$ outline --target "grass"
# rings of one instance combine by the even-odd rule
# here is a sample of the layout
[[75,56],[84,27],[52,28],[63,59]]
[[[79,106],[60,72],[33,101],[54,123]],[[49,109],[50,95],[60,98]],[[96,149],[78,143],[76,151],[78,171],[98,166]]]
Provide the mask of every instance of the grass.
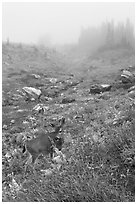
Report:
[[[45,121],[47,128],[49,123],[60,116],[66,117],[66,123],[64,127],[64,137],[71,136],[71,140],[65,142],[62,151],[66,156],[67,162],[61,166],[61,169],[55,171],[49,176],[44,175],[40,170],[49,168],[51,164],[49,158],[40,158],[36,169],[37,173],[35,177],[30,167],[25,177],[23,175],[24,171],[23,156],[20,149],[20,142],[18,145],[12,144],[14,137],[20,139],[20,135],[24,139],[32,137],[35,129],[39,127],[39,116],[31,110],[37,104],[33,103],[26,103],[23,99],[17,101],[18,109],[27,109],[27,112],[20,112],[15,114],[14,105],[5,105],[3,107],[3,124],[7,124],[7,129],[3,131],[3,158],[2,162],[3,166],[3,201],[8,202],[96,202],[131,202],[135,201],[135,112],[134,105],[127,96],[127,90],[122,87],[113,91],[95,95],[89,95],[89,85],[86,81],[81,83],[79,87],[76,84],[77,89],[73,90],[72,85],[61,85],[66,88],[63,92],[68,97],[72,96],[77,100],[69,104],[60,104],[61,99],[60,96],[51,101],[45,102],[48,109],[45,114]],[[14,77],[21,77],[17,84],[13,83],[13,88],[10,83],[9,91],[11,87],[14,93],[16,87],[22,83],[22,77],[18,75]],[[10,124],[11,119],[15,119],[15,124]],[[17,47],[20,51],[20,57],[22,57],[21,53],[22,47]],[[45,85],[44,79],[41,74],[41,81]],[[6,58],[7,47],[5,48],[4,53]],[[12,56],[12,60],[16,62],[15,56]],[[29,83],[37,83],[29,79]],[[29,123],[23,124],[24,119]],[[6,90],[6,82],[3,89]],[[12,95],[8,95],[10,101]],[[11,47],[12,52],[15,48]],[[16,52],[16,57],[19,55]]]
[[[50,177],[45,177],[40,173],[35,177],[31,173],[28,175],[27,182],[23,184],[21,190],[14,192],[15,196],[5,197],[10,201],[28,201],[63,202],[128,202],[134,201],[135,188],[134,184],[135,176],[135,166],[134,137],[135,133],[134,116],[134,109],[130,108],[130,104],[125,106],[126,101],[123,97],[119,98],[119,105],[123,116],[125,113],[126,119],[121,122],[123,123],[114,124],[112,123],[106,124],[104,119],[100,120],[100,118],[113,118],[114,111],[111,103],[114,102],[115,97],[114,96],[107,102],[109,106],[104,102],[104,108],[102,108],[103,103],[99,101],[98,105],[89,103],[81,114],[85,115],[84,123],[80,126],[80,118],[76,119],[79,121],[73,121],[73,126],[69,125],[67,131],[71,133],[73,140],[72,144],[65,144],[63,151],[67,156],[68,162],[62,166],[61,170],[55,172]],[[109,114],[103,111],[107,108]],[[92,122],[88,123],[91,117]],[[95,105],[97,109],[93,109]],[[93,111],[86,111],[91,110]]]

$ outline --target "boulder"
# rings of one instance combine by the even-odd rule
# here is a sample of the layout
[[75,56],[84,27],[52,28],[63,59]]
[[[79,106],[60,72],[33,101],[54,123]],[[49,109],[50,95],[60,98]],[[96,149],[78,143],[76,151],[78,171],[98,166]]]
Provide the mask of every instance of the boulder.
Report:
[[8,127],[5,123],[3,126],[3,129],[7,130],[8,128]]
[[128,92],[133,91],[135,91],[135,86],[133,86],[129,88],[128,91]]
[[34,74],[31,75],[36,79],[40,79],[41,78],[40,75]]
[[121,77],[122,83],[130,83],[134,82],[135,79],[134,74],[133,75],[130,71],[126,70],[123,70],[122,75],[121,73]]
[[93,94],[98,94],[106,91],[110,91],[112,86],[108,84],[104,84],[100,85],[98,84],[94,84],[96,85],[92,85],[90,88],[90,93]]
[[128,95],[130,99],[134,100],[135,98],[135,90],[133,90],[129,92]]
[[32,97],[37,98],[35,97],[40,97],[41,93],[41,90],[31,87],[24,87],[22,88],[25,93],[26,93],[28,97]]

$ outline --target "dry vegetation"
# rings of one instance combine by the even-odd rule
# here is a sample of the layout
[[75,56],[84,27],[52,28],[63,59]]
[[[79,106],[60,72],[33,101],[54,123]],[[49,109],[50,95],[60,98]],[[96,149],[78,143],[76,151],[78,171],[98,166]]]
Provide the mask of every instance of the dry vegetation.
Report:
[[[3,201],[7,202],[28,202],[40,201],[49,202],[88,202],[130,202],[135,201],[135,117],[134,102],[129,98],[127,89],[119,88],[112,89],[111,91],[98,94],[91,95],[89,91],[91,84],[108,82],[112,84],[118,84],[119,69],[126,68],[129,64],[134,64],[134,55],[128,50],[119,49],[99,53],[98,57],[75,60],[65,57],[55,51],[36,47],[12,44],[3,44],[3,107],[2,112],[3,116],[2,153],[2,161],[3,169],[2,173]],[[37,165],[36,176],[29,168],[26,175],[24,175],[24,157],[21,144],[27,140],[33,137],[38,128],[42,128],[41,119],[37,112],[33,109],[37,104],[41,104],[45,108],[44,119],[45,130],[51,131],[50,122],[54,123],[62,116],[66,118],[66,123],[62,133],[65,139],[62,151],[66,156],[67,162],[63,164],[59,170],[55,170],[51,175],[46,175],[39,170],[49,168],[51,164],[50,159],[41,157]],[[42,90],[42,97],[38,100],[29,100],[25,95],[21,95],[23,86],[31,86]],[[118,52],[121,53],[122,58],[117,56]],[[40,77],[35,79],[34,74]],[[62,99],[66,99],[65,103]],[[125,58],[125,51],[127,54]]]

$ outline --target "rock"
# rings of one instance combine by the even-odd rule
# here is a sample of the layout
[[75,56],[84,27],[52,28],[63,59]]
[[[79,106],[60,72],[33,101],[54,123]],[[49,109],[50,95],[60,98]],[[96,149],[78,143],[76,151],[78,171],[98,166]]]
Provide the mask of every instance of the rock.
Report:
[[128,92],[133,91],[135,91],[135,86],[133,86],[129,88],[128,91]]
[[66,97],[68,98],[63,98],[62,101],[63,104],[70,103],[74,102],[76,100],[74,98],[70,98]]
[[122,70],[124,71],[122,72],[121,77],[122,83],[129,83],[134,82],[135,78],[134,80],[135,77],[133,76],[135,75],[130,72],[131,71],[126,70]]
[[133,86],[129,88],[128,91],[128,96],[130,99],[131,100],[135,103],[135,86]]
[[8,127],[5,123],[3,126],[3,129],[7,130],[8,128]]
[[28,98],[30,96],[34,98],[36,97],[40,97],[41,93],[41,90],[31,87],[23,87],[23,91],[28,95]]
[[24,109],[20,109],[18,110],[17,111],[17,112],[21,112],[19,113],[26,111],[26,109],[22,110]]
[[14,124],[15,122],[15,120],[11,120],[11,123]]
[[40,79],[41,77],[39,75],[33,74],[31,75],[34,76],[35,79]]
[[93,94],[99,94],[101,92],[101,88],[100,85],[92,85],[90,88],[90,93]]
[[57,79],[55,78],[51,78],[48,80],[52,83],[56,83],[57,81]]
[[93,84],[90,88],[90,93],[93,94],[98,94],[102,92],[109,91],[110,91],[112,86],[108,84],[104,84],[100,85],[96,84],[94,86]]
[[128,95],[130,98],[131,99],[135,99],[135,90],[133,90],[129,92]]
[[37,114],[44,115],[45,112],[49,110],[49,106],[45,106],[42,104],[38,104],[33,108],[33,112],[34,110]]
[[47,80],[51,83],[55,83],[59,80],[56,78],[46,78],[46,80]]
[[12,156],[10,152],[7,152],[5,156],[6,158],[10,159]]
[[30,99],[32,102],[36,100],[33,98]]

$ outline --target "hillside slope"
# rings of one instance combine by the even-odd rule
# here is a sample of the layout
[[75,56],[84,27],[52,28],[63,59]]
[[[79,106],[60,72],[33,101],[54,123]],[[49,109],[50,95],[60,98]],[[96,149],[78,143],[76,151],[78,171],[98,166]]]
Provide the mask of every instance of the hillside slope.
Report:
[[[115,86],[120,83],[118,78],[121,68],[127,68],[130,64],[134,66],[134,55],[126,50],[106,51],[98,54],[98,56],[90,56],[76,57],[59,53],[54,50],[43,49],[26,45],[9,45],[3,44],[3,77],[2,120],[2,161],[3,169],[2,174],[3,201],[8,202],[112,202],[131,202],[135,201],[135,113],[134,100],[129,95],[129,87],[133,86],[134,82],[127,85]],[[62,162],[60,166],[53,164],[48,156],[39,158],[36,167],[36,175],[30,166],[24,176],[24,162],[23,145],[28,140],[32,139],[39,130],[43,129],[50,132],[54,129],[50,124],[56,124],[62,116],[66,119],[66,123],[61,134],[64,138],[64,143],[62,152],[66,159],[66,162]],[[112,89],[102,92],[91,94],[90,89],[92,85],[104,83],[108,83],[112,85]],[[32,87],[42,92],[39,98],[37,94],[23,93],[23,87]],[[40,107],[44,109],[43,116],[39,112]]]

